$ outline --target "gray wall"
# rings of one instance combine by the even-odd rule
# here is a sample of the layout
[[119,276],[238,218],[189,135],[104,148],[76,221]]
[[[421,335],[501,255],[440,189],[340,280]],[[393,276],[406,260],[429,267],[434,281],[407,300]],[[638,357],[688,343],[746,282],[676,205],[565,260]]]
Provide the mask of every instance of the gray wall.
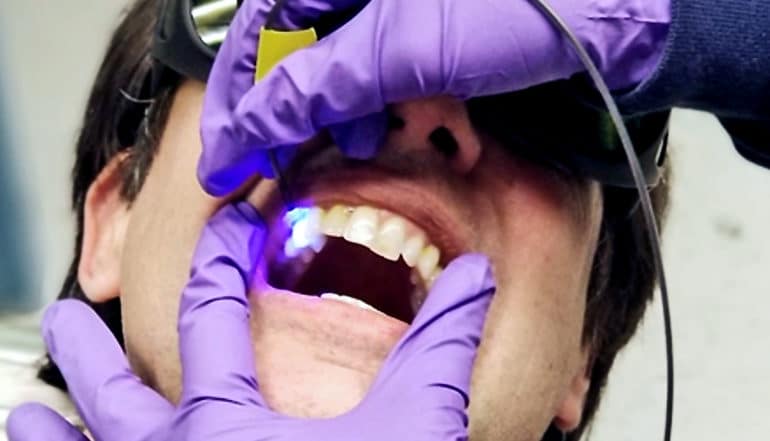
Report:
[[27,242],[36,261],[30,272],[32,276],[31,288],[38,292],[25,293],[32,302],[39,293],[48,298],[57,291],[71,255],[72,241],[72,221],[69,215],[69,194],[68,189],[74,139],[88,89],[105,45],[105,37],[116,22],[117,15],[124,3],[120,0],[73,0],[67,1],[37,0],[3,0],[0,9],[0,64],[3,68],[0,83],[5,87],[4,126],[11,129],[8,135],[12,142],[6,156],[20,180],[20,186],[16,190],[24,204],[20,207],[27,219],[30,227]]
[[[671,216],[665,235],[665,258],[670,282],[678,372],[678,390],[674,439],[685,440],[763,439],[770,433],[770,420],[766,416],[770,394],[770,321],[765,317],[770,306],[770,234],[766,231],[770,221],[770,172],[748,165],[733,152],[723,131],[708,114],[677,112],[672,129],[672,159],[676,165]],[[49,298],[56,292],[68,263],[72,241],[72,224],[69,214],[68,177],[77,122],[109,29],[115,24],[120,0],[71,0],[63,3],[50,0],[4,0],[0,10],[0,39],[7,114],[14,142],[8,154],[20,180],[34,232],[35,274],[39,275],[42,295]],[[654,304],[632,346],[621,355],[611,379],[606,401],[590,439],[602,441],[632,440],[647,441],[661,435],[664,400],[663,346],[659,303]]]
[[[770,427],[767,415],[770,405],[770,324],[767,311],[770,306],[770,171],[749,164],[732,151],[726,134],[711,116],[691,111],[679,111],[674,118],[671,137],[672,160],[675,165],[672,187],[672,210],[664,237],[664,257],[668,278],[674,330],[677,378],[674,440],[767,439]],[[628,349],[621,354],[610,382],[608,398],[599,416],[594,440],[653,440],[662,435],[665,382],[663,334],[660,303],[656,301],[646,317],[642,329]]]
[[[15,143],[10,123],[13,110],[10,100],[4,99],[8,85],[3,82],[4,78],[0,76],[0,241],[3,245],[0,249],[0,306],[0,312],[24,311],[32,309],[40,302],[39,287],[36,283],[38,277],[32,270],[33,235],[24,227],[30,224],[26,220],[28,214],[22,202],[27,194],[20,183],[20,177],[17,172],[18,161],[15,156]],[[2,52],[0,50],[0,72],[4,68]]]

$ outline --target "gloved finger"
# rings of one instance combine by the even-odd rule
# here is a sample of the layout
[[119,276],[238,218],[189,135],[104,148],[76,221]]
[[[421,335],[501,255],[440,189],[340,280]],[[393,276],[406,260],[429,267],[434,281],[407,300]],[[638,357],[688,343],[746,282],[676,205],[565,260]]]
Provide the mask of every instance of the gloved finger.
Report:
[[[387,359],[382,370],[392,374],[376,379],[373,389],[384,388],[418,392],[423,402],[427,401],[443,408],[463,410],[467,405],[470,375],[484,325],[486,314],[496,286],[488,259],[484,255],[470,254],[460,257],[451,262],[438,278],[408,331],[396,346]],[[443,418],[452,417],[452,413],[439,416]]]
[[[298,51],[288,56],[247,93],[238,104],[233,115],[233,133],[245,145],[264,148],[301,143],[325,127],[350,121],[381,112],[385,108],[377,74],[379,67],[376,61],[377,55],[361,48],[373,48],[377,16],[367,7],[353,19],[334,33],[310,47]],[[355,157],[366,156],[349,151],[345,152]]]
[[307,29],[315,26],[319,19],[325,14],[342,12],[365,5],[370,0],[278,0],[274,13],[268,20],[268,25],[279,30],[290,30]]
[[[275,2],[268,0],[248,0],[240,7],[229,28],[227,37],[219,50],[209,77],[201,121],[201,135],[203,143],[203,150],[198,166],[198,178],[205,190],[215,196],[221,196],[233,191],[254,173],[269,177],[275,177],[264,146],[243,143],[231,126],[231,118],[236,105],[243,95],[253,86],[260,30],[270,21],[271,27],[286,30],[309,28],[324,13],[341,9],[347,9],[365,0],[292,0],[280,1],[274,10],[276,14],[270,15]],[[280,152],[281,163],[287,162],[288,152]],[[270,107],[259,110],[263,112],[273,112]],[[268,147],[286,149],[280,146],[273,145]]]
[[42,333],[51,357],[60,370],[67,383],[68,391],[87,426],[100,439],[109,439],[119,441],[135,441],[161,426],[172,414],[173,406],[162,397],[141,382],[130,369],[124,353],[104,323],[88,305],[78,300],[62,300],[51,305],[46,312],[42,324]]
[[254,82],[257,50],[260,33],[275,2],[274,0],[247,0],[240,6],[228,28],[227,37],[218,50],[216,58],[211,70],[208,81],[209,85],[219,86],[216,94],[207,94],[204,103],[204,108],[213,105],[231,109],[244,93],[250,89]]
[[215,196],[222,196],[233,191],[249,176],[257,171],[268,177],[272,177],[267,158],[263,152],[252,161],[263,165],[256,171],[253,163],[247,176],[235,178],[221,171],[226,166],[249,151],[249,146],[244,145],[236,138],[231,126],[231,115],[238,101],[254,84],[256,57],[260,30],[264,25],[268,15],[274,4],[274,0],[247,0],[240,6],[229,27],[227,37],[219,49],[208,79],[200,126],[203,149],[198,165],[198,178],[205,190]]
[[384,144],[388,128],[388,116],[386,112],[382,111],[371,114],[354,120],[341,123],[330,126],[329,130],[335,144],[349,157],[362,160],[372,158]]
[[44,441],[48,440],[63,441],[88,441],[86,436],[59,414],[50,408],[39,403],[25,403],[12,410],[6,421],[6,432],[9,441]]
[[183,402],[212,399],[245,405],[265,406],[258,392],[249,322],[250,311],[247,295],[262,249],[267,228],[256,209],[246,201],[232,205],[226,205],[209,220],[202,233],[193,257],[191,277],[182,294],[179,316],[179,338],[183,375]]
[[[373,157],[379,147],[383,144],[387,129],[387,116],[383,111],[352,120],[329,126],[334,143],[349,157],[357,159],[367,159]],[[268,20],[268,25],[286,30],[303,29],[314,27],[323,16],[333,13],[339,16],[344,12],[353,11],[367,4],[369,0],[282,0],[274,10],[275,12]]]

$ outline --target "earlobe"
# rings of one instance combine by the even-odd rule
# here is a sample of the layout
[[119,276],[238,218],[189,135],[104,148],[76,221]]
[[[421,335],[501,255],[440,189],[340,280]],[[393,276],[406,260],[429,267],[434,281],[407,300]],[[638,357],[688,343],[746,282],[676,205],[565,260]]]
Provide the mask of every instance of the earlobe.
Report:
[[581,364],[581,368],[574,375],[554,418],[554,425],[560,430],[565,433],[573,431],[579,427],[581,421],[586,398],[588,392],[590,387],[590,368],[587,361],[588,357],[586,350],[585,362]]
[[113,158],[89,187],[84,205],[84,225],[80,259],[78,269],[78,280],[87,298],[92,302],[99,303],[118,297],[119,293],[121,260],[126,230],[130,216],[128,202],[121,196],[122,180],[120,166],[126,155],[122,154]]

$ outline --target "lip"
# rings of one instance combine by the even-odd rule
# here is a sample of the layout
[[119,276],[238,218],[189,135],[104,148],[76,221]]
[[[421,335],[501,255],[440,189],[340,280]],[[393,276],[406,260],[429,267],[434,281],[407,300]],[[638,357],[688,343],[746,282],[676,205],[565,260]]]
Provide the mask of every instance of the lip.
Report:
[[284,171],[284,177],[290,180],[291,201],[298,206],[318,206],[326,208],[335,204],[355,205],[367,205],[392,212],[410,221],[424,232],[431,243],[441,251],[439,264],[444,267],[453,259],[472,250],[473,227],[455,207],[430,184],[426,185],[425,178],[429,176],[441,180],[442,169],[436,168],[432,159],[414,154],[395,156],[386,151],[379,152],[376,157],[366,160],[358,160],[344,156],[340,148],[335,145],[328,133],[322,132],[301,145]]

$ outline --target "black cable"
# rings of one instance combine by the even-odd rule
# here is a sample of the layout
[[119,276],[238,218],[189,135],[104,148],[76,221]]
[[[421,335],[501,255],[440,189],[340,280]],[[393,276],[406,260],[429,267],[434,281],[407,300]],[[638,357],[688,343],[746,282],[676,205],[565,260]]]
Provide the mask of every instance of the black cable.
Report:
[[634,148],[626,127],[614,100],[598,69],[593,62],[584,47],[562,19],[544,0],[531,0],[535,5],[570,42],[584,65],[601,96],[608,110],[619,135],[639,194],[645,221],[647,225],[654,261],[655,269],[660,281],[661,299],[665,332],[665,339],[667,363],[667,393],[664,437],[664,441],[670,441],[672,428],[674,393],[674,367],[672,334],[667,285],[663,265],[660,248],[660,237],[649,194],[646,188],[644,177]]

